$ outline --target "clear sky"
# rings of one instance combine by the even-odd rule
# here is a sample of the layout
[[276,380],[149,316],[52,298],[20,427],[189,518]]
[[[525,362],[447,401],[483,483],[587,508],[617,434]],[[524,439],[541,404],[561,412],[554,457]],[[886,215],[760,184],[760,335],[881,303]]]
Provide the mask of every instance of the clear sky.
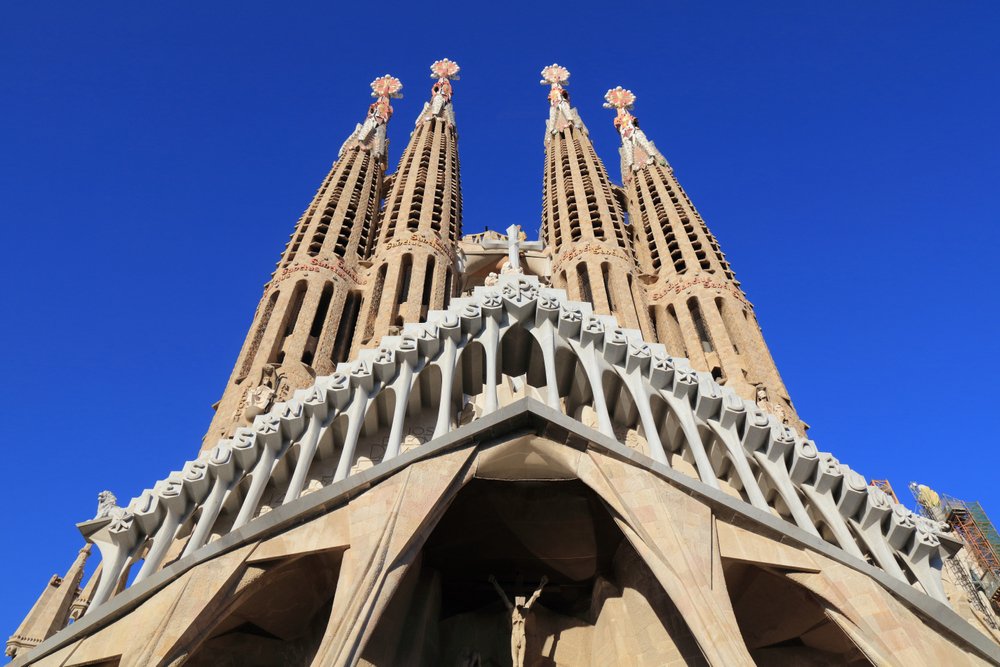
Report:
[[94,515],[98,491],[111,489],[123,504],[196,454],[265,284],[292,227],[367,105],[370,80],[389,71],[406,86],[390,126],[390,162],[395,165],[431,84],[427,66],[445,56],[460,62],[463,77],[454,85],[467,232],[521,223],[532,237],[539,226],[546,99],[538,71],[555,60],[572,70],[570,93],[614,179],[620,179],[612,112],[600,108],[605,89],[623,84],[639,96],[635,111],[718,238],[753,304],[795,404],[818,444],[869,478],[888,478],[907,505],[911,479],[983,504],[1000,521],[997,430],[997,184],[1000,179],[1000,6],[995,2],[812,2],[502,3],[172,2],[6,0],[0,8],[0,207],[5,259],[2,327],[4,480],[0,510],[7,537],[0,561],[0,635],[12,633],[53,572],[63,572],[83,542],[73,525]]

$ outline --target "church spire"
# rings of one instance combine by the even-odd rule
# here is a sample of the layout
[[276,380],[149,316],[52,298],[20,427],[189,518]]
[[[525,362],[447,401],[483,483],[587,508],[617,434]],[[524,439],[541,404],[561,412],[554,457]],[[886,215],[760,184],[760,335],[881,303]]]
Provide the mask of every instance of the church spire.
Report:
[[363,148],[372,152],[381,160],[383,164],[387,162],[387,150],[386,125],[394,112],[389,100],[401,98],[402,82],[397,78],[387,74],[375,79],[370,85],[375,102],[370,105],[365,121],[358,124],[355,130],[345,142],[338,154],[341,159],[346,151],[355,148]]
[[655,336],[674,355],[688,357],[695,369],[704,370],[748,400],[752,400],[802,432],[806,426],[799,419],[764,340],[751,305],[744,294],[716,240],[676,178],[667,160],[639,127],[638,119],[631,113],[637,96],[620,86],[606,91],[604,107],[617,111],[614,122],[621,138],[621,168],[640,271],[646,276],[642,282]]
[[359,123],[344,143],[333,166],[298,223],[264,292],[249,332],[203,445],[210,446],[296,390],[309,384],[316,375],[330,374],[338,363],[347,359],[361,298],[362,264],[370,255],[378,227],[379,203],[383,195],[383,178],[387,161],[386,126],[392,115],[391,99],[401,97],[402,83],[387,73],[370,83],[375,102],[370,105],[364,121]]
[[654,163],[669,168],[667,161],[639,127],[638,119],[630,113],[636,99],[632,91],[619,86],[606,92],[604,107],[617,110],[614,124],[620,135],[622,143],[621,152],[623,181],[629,180],[633,172]]
[[13,658],[37,645],[65,626],[70,618],[70,608],[80,592],[79,588],[84,572],[85,565],[92,546],[87,543],[80,551],[64,577],[53,575],[32,609],[12,636],[8,640],[6,646],[6,655]]
[[429,310],[445,308],[452,293],[457,265],[456,247],[461,234],[462,204],[457,132],[453,104],[453,81],[458,80],[459,64],[446,58],[434,62],[430,67],[433,83],[430,99],[424,105],[391,182],[363,307],[363,326],[356,337],[355,348],[377,342],[375,332],[384,333],[407,322],[422,321]]
[[567,89],[570,72],[564,67],[554,63],[543,69],[541,83],[548,86],[549,115],[546,125],[545,143],[546,153],[543,187],[543,238],[553,254],[553,284],[566,288],[571,298],[591,302],[598,314],[614,314],[624,326],[648,331],[644,310],[635,297],[637,293],[632,283],[635,263],[621,205],[616,197],[605,167],[595,151],[586,128],[576,109],[571,106]]

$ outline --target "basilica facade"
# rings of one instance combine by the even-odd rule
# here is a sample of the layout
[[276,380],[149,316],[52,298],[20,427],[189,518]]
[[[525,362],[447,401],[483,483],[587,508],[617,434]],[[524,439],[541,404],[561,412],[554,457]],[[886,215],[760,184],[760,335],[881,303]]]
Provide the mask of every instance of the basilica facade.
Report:
[[[962,546],[945,525],[915,514],[811,440],[769,352],[754,311],[728,261],[661,151],[639,126],[630,89],[610,88],[603,103],[620,136],[620,183],[613,182],[568,91],[569,70],[556,64],[543,68],[539,123],[545,146],[539,239],[530,241],[522,226],[464,236],[456,102],[459,65],[445,58],[431,65],[432,87],[395,169],[390,174],[386,128],[403,85],[389,74],[372,81],[373,100],[294,229],[263,294],[203,442],[178,453],[178,466],[127,504],[103,493],[95,517],[78,524],[84,544],[64,577],[53,577],[6,647],[18,665],[716,665],[1000,665],[998,638],[942,567]],[[87,558],[99,563],[85,579]]]

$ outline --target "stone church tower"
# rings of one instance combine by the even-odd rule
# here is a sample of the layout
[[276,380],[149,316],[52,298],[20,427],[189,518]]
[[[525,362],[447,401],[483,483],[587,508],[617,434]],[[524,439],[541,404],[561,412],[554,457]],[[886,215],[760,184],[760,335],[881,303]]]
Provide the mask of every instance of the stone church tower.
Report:
[[608,665],[1000,665],[997,625],[951,578],[962,545],[943,523],[915,514],[806,437],[743,292],[714,239],[661,154],[637,126],[631,92],[616,87],[605,96],[621,135],[622,186],[612,183],[565,88],[570,72],[555,64],[542,70],[550,101],[545,134],[542,240],[528,240],[518,227],[464,235],[452,83],[460,67],[445,58],[431,65],[434,83],[394,174],[387,175],[386,126],[402,84],[388,74],[372,82],[375,103],[341,149],[327,178],[298,224],[264,293],[201,450],[123,506],[104,491],[95,516],[77,525],[85,541],[64,577],[53,576],[6,645],[15,665],[90,666],[323,665],[603,666]]
[[386,332],[397,332],[405,322],[425,321],[429,310],[444,308],[451,296],[457,264],[456,246],[461,234],[462,204],[458,149],[458,138],[452,101],[453,90],[451,81],[458,78],[459,66],[446,58],[432,65],[432,78],[436,79],[431,95],[417,119],[416,125],[391,182],[374,255],[371,288],[366,292],[363,319],[364,325],[355,347],[371,346]]
[[362,263],[370,257],[376,241],[387,160],[386,126],[393,112],[389,99],[400,97],[402,83],[388,74],[371,82],[373,102],[363,123],[359,124],[341,148],[337,159],[295,228],[276,269],[265,288],[250,329],[204,442],[209,446],[249,422],[276,402],[288,398],[293,390],[309,386],[317,376],[331,373],[337,364],[348,360],[364,287]]
[[654,337],[673,354],[688,358],[694,367],[709,371],[716,381],[735,390],[737,394],[760,405],[803,433],[806,427],[798,417],[768,349],[751,306],[717,242],[675,176],[672,167],[638,126],[638,120],[630,113],[636,97],[628,90],[618,87],[607,92],[605,107],[616,109],[615,125],[621,135],[621,174],[626,193],[637,257]]
[[593,304],[596,313],[615,315],[621,324],[630,328],[641,328],[647,335],[650,330],[639,290],[633,286],[636,264],[621,205],[614,195],[609,177],[590,140],[589,133],[576,109],[570,105],[568,92],[564,87],[571,75],[566,68],[554,64],[544,69],[542,83],[550,86],[549,98],[550,109],[545,138],[545,166],[543,186],[543,237],[553,256],[552,281],[554,286],[565,289],[570,297]]

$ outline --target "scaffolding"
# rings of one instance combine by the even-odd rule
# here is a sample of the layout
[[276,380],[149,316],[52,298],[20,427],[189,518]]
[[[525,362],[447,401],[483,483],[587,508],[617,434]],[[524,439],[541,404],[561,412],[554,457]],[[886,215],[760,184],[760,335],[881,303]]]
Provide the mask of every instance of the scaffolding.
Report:
[[962,540],[967,552],[980,572],[976,573],[962,563],[956,555],[945,560],[957,584],[965,590],[967,599],[988,626],[995,630],[1000,628],[993,613],[987,609],[979,594],[981,590],[996,609],[1000,609],[1000,537],[978,502],[968,503],[946,495],[941,496],[925,485],[910,483],[909,488],[917,502],[920,513],[933,520],[947,522],[958,537]]
[[870,485],[878,488],[887,494],[895,503],[899,504],[900,502],[891,485],[888,480],[871,480]]

